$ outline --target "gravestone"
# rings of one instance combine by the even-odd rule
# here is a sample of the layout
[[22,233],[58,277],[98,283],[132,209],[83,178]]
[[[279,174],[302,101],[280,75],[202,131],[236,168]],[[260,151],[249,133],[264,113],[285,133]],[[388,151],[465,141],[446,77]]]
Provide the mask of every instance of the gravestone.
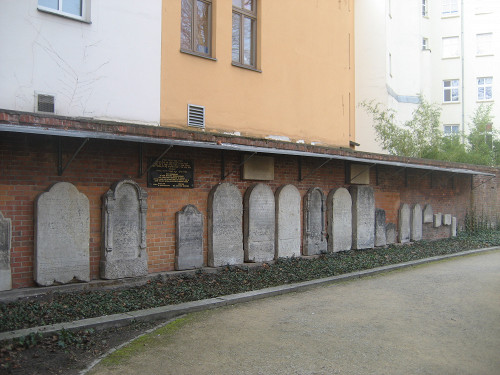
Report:
[[281,257],[285,257],[300,256],[301,238],[300,225],[300,210],[301,198],[300,193],[296,187],[292,185],[286,185],[279,188],[275,193],[276,211],[276,233],[275,238],[276,242],[275,246],[276,254],[276,258]]
[[208,258],[207,262],[210,267],[216,267],[226,265],[242,264],[244,260],[242,223],[243,217],[243,206],[241,193],[235,185],[228,183],[223,183],[212,187],[208,200]]
[[176,213],[176,242],[175,265],[175,270],[183,270],[203,267],[203,216],[194,205],[186,205],[182,210]]
[[351,186],[350,189],[352,200],[352,249],[365,249],[374,247],[375,213],[375,202],[373,188],[369,186]]
[[11,219],[6,218],[5,219],[1,211],[0,214],[0,291],[9,290],[12,288],[11,275],[10,258],[11,244],[12,228],[11,223]]
[[376,247],[386,246],[387,244],[386,225],[386,214],[385,210],[377,208],[375,212],[375,243],[374,243]]
[[422,240],[422,224],[423,226],[422,210],[421,206],[419,204],[415,204],[412,210],[411,223],[411,240],[414,241],[418,241]]
[[442,214],[440,213],[436,213],[438,214],[434,214],[433,227],[436,228],[441,226],[442,224]]
[[100,265],[101,277],[105,279],[113,279],[142,276],[148,274],[148,261],[146,237],[147,192],[138,185],[135,181],[126,179],[115,183],[103,197],[103,215],[102,224],[103,230],[102,253]]
[[423,211],[423,223],[433,223],[433,212],[432,207],[430,204],[426,204]]
[[327,251],[325,216],[325,200],[324,195],[320,188],[314,187],[309,189],[304,198],[304,207],[303,205],[304,216],[303,255],[314,255],[324,253]]
[[336,188],[338,189],[331,190],[327,198],[328,235],[328,251],[331,252],[350,250],[352,246],[352,201],[351,196],[348,190],[344,188]]
[[451,237],[456,237],[457,235],[457,221],[456,217],[452,217],[451,230]]
[[397,229],[395,224],[393,223],[387,223],[386,228],[386,241],[388,245],[396,243],[397,237]]
[[410,241],[410,234],[411,216],[410,209],[408,204],[402,204],[399,211],[398,231],[399,237],[399,243],[406,243]]
[[75,280],[90,282],[90,262],[89,253],[90,223],[89,202],[87,197],[78,191],[76,187],[70,183],[60,182],[53,185],[49,190],[38,196],[35,202],[35,245],[34,278],[36,283],[43,286],[48,286],[57,283],[67,283]]
[[448,226],[452,224],[452,215],[450,214],[444,214],[442,218],[443,221],[443,225]]
[[264,184],[260,183],[251,186],[247,190],[244,197],[244,256],[246,262],[266,262],[275,259],[275,204],[274,195],[270,187]]

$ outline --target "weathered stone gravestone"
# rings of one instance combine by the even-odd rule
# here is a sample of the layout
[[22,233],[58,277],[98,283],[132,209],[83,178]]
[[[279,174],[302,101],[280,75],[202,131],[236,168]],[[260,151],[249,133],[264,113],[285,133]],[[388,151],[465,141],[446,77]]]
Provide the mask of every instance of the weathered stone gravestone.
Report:
[[261,183],[250,186],[247,190],[244,197],[244,256],[246,262],[264,262],[273,260],[275,257],[275,204],[274,195],[270,187],[264,184]]
[[243,207],[241,194],[235,185],[228,183],[222,183],[212,188],[208,200],[208,258],[207,262],[210,267],[219,267],[217,266],[240,264],[244,262],[242,221],[243,219]]
[[203,216],[194,205],[187,205],[180,211],[176,213],[176,242],[175,265],[175,270],[183,270],[203,267]]
[[456,237],[457,235],[457,221],[456,217],[452,217],[451,230],[451,237]]
[[386,246],[387,245],[386,222],[386,214],[385,210],[377,208],[375,212],[375,246],[378,247]]
[[419,204],[415,204],[412,210],[411,217],[411,240],[414,241],[418,241],[422,240],[422,231],[423,220],[422,209],[420,205]]
[[448,226],[452,224],[452,215],[450,214],[444,214],[442,218],[443,221],[443,225]]
[[374,235],[375,225],[375,202],[373,188],[369,186],[351,186],[350,189],[352,200],[352,249],[365,249],[374,247],[375,233]]
[[434,214],[433,227],[436,228],[441,226],[442,224],[442,214],[440,213],[436,213],[438,214]]
[[315,188],[310,188],[304,197],[304,224],[303,247],[303,251],[304,255],[314,255],[324,253],[327,251],[325,216],[325,200],[324,195],[320,188],[314,187]]
[[433,212],[432,207],[430,204],[426,204],[423,211],[423,223],[433,223]]
[[328,235],[328,251],[331,252],[350,250],[352,246],[352,201],[351,196],[348,190],[344,188],[336,188],[338,189],[331,190],[327,198]]
[[87,197],[78,191],[76,187],[70,183],[60,182],[53,185],[48,191],[38,196],[35,203],[35,247],[34,278],[36,283],[43,286],[48,286],[57,283],[67,283],[74,280],[85,281],[90,281],[90,264],[89,251],[90,225],[89,202]]
[[388,245],[396,243],[397,237],[397,229],[395,224],[393,223],[387,223],[386,228],[386,240]]
[[1,211],[0,214],[0,291],[9,290],[12,288],[11,275],[10,259],[11,241],[12,232],[11,219],[6,218],[5,219]]
[[113,279],[142,276],[148,274],[148,260],[146,238],[147,192],[143,189],[133,180],[121,180],[113,185],[103,197],[103,232],[102,253],[100,265],[101,277],[105,279]]
[[300,256],[301,238],[300,225],[300,208],[301,198],[300,193],[296,187],[292,185],[286,185],[279,188],[275,193],[276,211],[276,233],[275,238],[276,242],[275,246],[276,254],[276,258],[281,257],[285,257]]
[[410,234],[411,216],[410,209],[408,204],[402,204],[399,211],[398,231],[399,237],[399,243],[406,243],[410,241]]

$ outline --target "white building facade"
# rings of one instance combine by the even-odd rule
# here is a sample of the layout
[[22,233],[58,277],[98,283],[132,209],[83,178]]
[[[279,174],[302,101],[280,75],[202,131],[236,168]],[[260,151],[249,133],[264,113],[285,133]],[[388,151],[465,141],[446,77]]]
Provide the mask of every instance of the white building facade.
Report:
[[75,117],[85,117],[106,120],[158,125],[160,120],[161,16],[161,0],[149,0],[139,4],[133,0],[52,0],[1,0],[0,5],[0,81],[0,108],[11,110]]

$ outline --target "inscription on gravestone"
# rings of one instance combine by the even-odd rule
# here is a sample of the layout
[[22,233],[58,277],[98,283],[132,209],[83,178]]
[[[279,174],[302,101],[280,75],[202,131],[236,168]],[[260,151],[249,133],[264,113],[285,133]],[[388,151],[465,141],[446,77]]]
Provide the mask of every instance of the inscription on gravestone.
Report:
[[[194,173],[193,162],[189,160],[161,159],[155,163],[148,172],[148,187],[159,188],[194,188]],[[151,164],[154,160],[150,160]]]
[[352,201],[351,196],[348,190],[344,188],[336,188],[338,189],[331,190],[327,198],[328,237],[328,251],[333,252],[350,250],[352,245]]
[[375,202],[373,188],[369,186],[351,186],[350,189],[353,205],[352,206],[352,237],[353,235],[352,245],[353,249],[366,249],[374,247],[375,213]]
[[320,188],[316,187],[309,189],[307,193],[304,197],[304,225],[303,248],[304,255],[314,255],[323,253],[327,251],[327,246],[325,226],[325,200],[324,195]]
[[395,224],[393,223],[387,223],[386,228],[386,240],[388,245],[396,243],[397,237],[397,229]]
[[103,242],[100,266],[101,277],[105,279],[114,279],[140,276],[148,274],[148,258],[146,250],[146,224],[147,202],[147,192],[132,180],[122,180],[115,184],[103,197]]
[[11,219],[5,218],[0,211],[0,291],[9,290],[12,288],[11,275],[10,258],[11,244],[12,228],[11,223]]
[[296,187],[292,185],[286,185],[279,188],[275,193],[276,209],[276,254],[275,258],[284,257],[300,256],[301,239],[300,224],[300,210],[301,198],[300,193]]
[[386,228],[386,214],[385,210],[377,208],[375,212],[375,246],[378,247],[385,246],[387,245]]
[[250,262],[264,262],[273,260],[275,256],[275,207],[274,194],[269,186],[260,183],[252,186],[246,190],[244,201],[244,249],[245,261]]
[[436,213],[438,214],[434,214],[434,220],[433,224],[434,228],[440,227],[442,224],[442,214],[440,213]]
[[203,267],[203,216],[194,205],[187,205],[180,211],[176,213],[176,243],[175,266],[175,270],[183,270]]
[[47,286],[57,283],[68,283],[74,279],[82,281],[90,281],[90,270],[89,249],[90,227],[89,201],[85,195],[79,192],[75,186],[66,182],[60,182],[53,185],[49,191],[38,196],[35,203],[35,251],[34,278],[37,284]]
[[408,204],[402,204],[399,211],[399,217],[398,226],[399,242],[402,243],[406,243],[410,241],[410,236],[411,216],[410,209]]
[[452,215],[450,214],[444,214],[442,218],[443,221],[443,225],[448,226],[452,224]]
[[229,183],[222,183],[214,187],[209,194],[208,207],[208,265],[211,267],[216,267],[228,264],[232,265],[243,263],[244,258],[243,245],[243,232],[242,228],[243,212],[242,196],[237,187]]
[[457,219],[456,217],[452,217],[451,230],[450,229],[451,235],[451,237],[456,237],[457,235]]
[[420,205],[419,204],[415,204],[412,211],[411,224],[411,240],[414,241],[418,241],[422,239],[422,209]]

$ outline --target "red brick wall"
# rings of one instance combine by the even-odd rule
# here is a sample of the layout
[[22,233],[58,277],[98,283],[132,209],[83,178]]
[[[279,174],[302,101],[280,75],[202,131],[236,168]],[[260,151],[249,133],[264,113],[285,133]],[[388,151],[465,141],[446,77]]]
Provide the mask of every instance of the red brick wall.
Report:
[[[57,175],[57,138],[49,136],[0,133],[0,209],[6,218],[12,218],[12,252],[11,261],[13,288],[33,286],[34,227],[33,223],[34,201],[39,194],[45,191],[54,183],[63,181],[72,183],[89,198],[91,235],[90,244],[91,278],[99,278],[99,268],[101,237],[101,197],[117,180],[130,177],[148,191],[147,239],[150,273],[173,270],[175,249],[175,213],[188,204],[194,204],[205,216],[204,252],[206,258],[207,236],[207,200],[210,189],[221,181],[221,151],[173,147],[165,157],[194,160],[195,189],[159,189],[147,188],[146,177],[138,178],[139,160],[137,143],[99,140],[90,140],[61,177]],[[432,176],[421,170],[411,170],[405,178],[405,172],[395,167],[380,166],[371,169],[370,184],[374,187],[376,207],[386,209],[388,221],[396,223],[400,204],[431,203],[435,212],[450,213],[462,221],[471,200],[471,178],[466,175],[456,175],[450,179],[451,174],[434,172]],[[303,196],[310,187],[319,186],[326,195],[332,188],[345,187],[344,161],[332,160],[299,183],[299,159],[295,156],[277,155],[275,159],[275,180],[267,183],[274,192],[281,185],[290,183],[295,185]],[[236,168],[235,172],[224,181],[236,184],[242,194],[254,181],[241,181],[238,166],[241,161],[242,153],[225,151],[226,173]],[[63,138],[63,166],[67,162],[75,150],[80,146],[81,139]],[[149,159],[157,157],[166,147],[159,145],[145,145],[143,161],[144,170]],[[307,176],[311,171],[322,163],[322,159],[303,157],[302,162],[302,176]],[[484,193],[478,199],[488,201],[492,185],[496,186],[498,178],[479,190]],[[446,235],[436,230],[437,237]]]

